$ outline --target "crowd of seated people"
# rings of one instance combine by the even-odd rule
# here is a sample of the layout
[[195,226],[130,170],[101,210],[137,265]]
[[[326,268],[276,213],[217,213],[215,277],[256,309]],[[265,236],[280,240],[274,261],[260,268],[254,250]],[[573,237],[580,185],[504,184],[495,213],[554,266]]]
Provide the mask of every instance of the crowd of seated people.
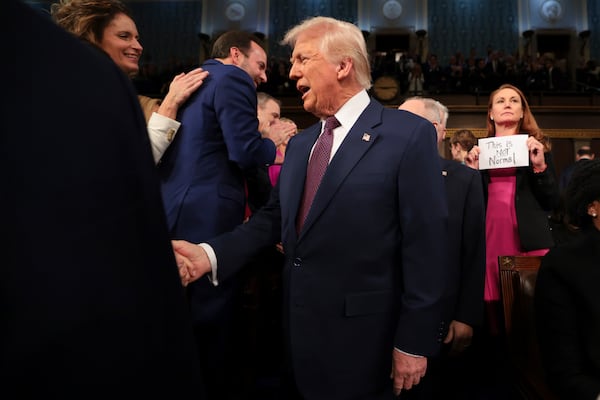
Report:
[[[382,76],[391,76],[398,82],[400,95],[433,95],[443,93],[488,93],[506,82],[512,84],[527,92],[559,92],[576,91],[581,92],[600,91],[600,64],[593,60],[589,60],[574,68],[574,75],[570,70],[565,59],[559,59],[552,53],[546,53],[535,56],[522,56],[510,54],[497,49],[488,49],[486,55],[478,55],[472,48],[468,55],[456,50],[454,54],[442,56],[432,52],[423,61],[418,54],[402,53],[378,53],[371,56],[373,81]],[[190,62],[178,62],[172,59],[162,71],[153,64],[141,66],[140,74],[134,82],[141,92],[151,87],[152,95],[168,86],[164,77],[187,71],[196,66]],[[267,68],[268,81],[258,89],[274,96],[296,95],[295,84],[289,80],[289,61],[284,57],[271,56]]]
[[[432,53],[423,62],[419,62],[419,56],[402,55],[397,61],[392,62],[384,56],[374,57],[373,68],[374,79],[385,75],[394,77],[398,80],[402,94],[415,95],[420,93],[413,92],[408,77],[415,69],[420,68],[423,72],[423,91],[430,94],[449,93],[467,93],[488,92],[502,84],[509,83],[529,91],[564,91],[580,89],[583,85],[576,85],[571,77],[565,60],[556,58],[551,52],[534,57],[520,57],[497,50],[490,49],[486,56],[477,56],[473,50],[466,57],[459,51],[447,57],[445,62],[436,54]],[[578,69],[578,79],[585,83],[587,87],[598,87],[598,74],[595,67],[595,62],[591,61],[586,66]]]
[[[376,53],[372,58],[373,81],[382,76],[392,76],[399,82],[401,95],[412,95],[448,93],[474,93],[489,92],[505,83],[513,84],[527,92],[536,91],[544,91],[555,92],[600,90],[600,65],[592,59],[574,68],[575,76],[573,77],[565,59],[559,58],[550,52],[534,56],[522,56],[510,54],[490,48],[485,56],[476,54],[473,48],[466,57],[462,52],[458,51],[451,55],[441,56],[431,52],[423,61],[418,54],[398,53]],[[422,90],[418,85],[411,84],[411,78],[417,69],[423,70]]]
[[600,89],[600,64],[594,60],[589,60],[581,67],[576,69],[576,80],[579,90],[588,91],[593,91],[598,92]]

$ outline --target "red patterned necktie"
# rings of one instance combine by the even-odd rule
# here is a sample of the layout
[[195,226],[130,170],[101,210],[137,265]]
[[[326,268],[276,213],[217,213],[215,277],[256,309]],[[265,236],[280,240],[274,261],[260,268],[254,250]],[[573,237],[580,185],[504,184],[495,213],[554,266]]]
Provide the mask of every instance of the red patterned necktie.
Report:
[[297,217],[296,223],[298,232],[300,232],[312,203],[323,176],[328,165],[331,153],[333,141],[333,130],[340,126],[340,122],[333,115],[326,119],[324,131],[317,140],[311,157],[308,164],[304,190],[301,205]]

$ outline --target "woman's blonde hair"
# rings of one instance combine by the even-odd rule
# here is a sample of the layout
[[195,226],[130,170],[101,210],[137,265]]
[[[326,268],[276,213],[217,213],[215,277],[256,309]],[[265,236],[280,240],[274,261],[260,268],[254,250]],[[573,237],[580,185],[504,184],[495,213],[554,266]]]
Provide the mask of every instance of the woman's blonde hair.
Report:
[[61,0],[50,6],[51,16],[58,25],[70,32],[79,38],[88,42],[100,48],[100,44],[103,38],[104,30],[118,14],[123,14],[134,20],[128,8],[120,0]]

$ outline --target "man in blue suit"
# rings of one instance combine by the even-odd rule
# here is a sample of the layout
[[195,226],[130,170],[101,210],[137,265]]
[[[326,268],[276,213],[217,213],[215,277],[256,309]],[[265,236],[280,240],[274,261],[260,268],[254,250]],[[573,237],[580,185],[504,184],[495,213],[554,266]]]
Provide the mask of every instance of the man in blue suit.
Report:
[[[236,275],[246,260],[261,248],[282,241],[285,254],[283,277],[283,314],[288,385],[284,399],[392,399],[394,395],[417,384],[426,373],[428,357],[437,354],[443,337],[443,297],[445,286],[445,248],[447,209],[434,129],[431,123],[411,113],[386,108],[368,96],[371,81],[367,50],[362,32],[353,24],[326,17],[314,17],[291,29],[283,40],[293,48],[290,78],[296,80],[306,110],[323,120],[290,139],[278,183],[273,190],[268,204],[232,232],[207,241],[199,246],[183,241],[173,241],[181,265],[186,264],[192,276],[183,275],[184,282],[208,273],[221,284]],[[311,204],[302,205],[309,211],[304,221],[298,219],[306,180],[313,181],[306,171],[314,146],[319,148],[327,135],[333,135],[328,165]],[[334,116],[341,126],[324,130],[324,120],[330,121]]]
[[[276,156],[276,147],[294,131],[290,126],[273,126],[267,139],[262,137],[258,130],[256,87],[266,80],[267,57],[257,38],[245,32],[229,31],[220,36],[214,44],[211,56],[201,67],[211,74],[200,91],[193,95],[181,110],[180,117],[182,128],[157,167],[162,181],[162,192],[171,237],[199,242],[232,229],[244,220],[246,196],[243,170],[248,168],[273,163]],[[188,292],[196,336],[210,399],[224,400],[235,382],[228,381],[231,376],[229,355],[233,356],[232,337],[237,295],[242,281],[234,279],[214,287],[208,280],[200,280],[191,285]]]
[[[420,399],[454,398],[459,399],[468,398],[467,391],[472,390],[474,361],[467,350],[471,345],[474,329],[481,326],[483,317],[483,299],[485,268],[485,207],[481,177],[478,171],[451,160],[440,158],[448,203],[448,233],[446,245],[447,251],[447,292],[445,301],[448,330],[444,340],[445,345],[441,357],[435,359],[430,366],[430,373],[416,390],[409,392],[407,398],[411,400]],[[443,142],[446,132],[446,126],[449,114],[446,106],[433,98],[410,97],[398,109],[412,112],[430,121],[436,129],[439,144]]]

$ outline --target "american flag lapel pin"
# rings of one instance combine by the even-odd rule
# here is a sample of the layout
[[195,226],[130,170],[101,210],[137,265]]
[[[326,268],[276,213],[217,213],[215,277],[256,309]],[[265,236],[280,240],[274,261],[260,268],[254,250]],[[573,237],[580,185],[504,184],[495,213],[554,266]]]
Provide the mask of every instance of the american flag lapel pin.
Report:
[[447,176],[448,174],[446,170],[442,170],[442,176]]
[[366,142],[369,142],[371,137],[370,134],[366,133],[364,133],[362,137],[362,140]]

